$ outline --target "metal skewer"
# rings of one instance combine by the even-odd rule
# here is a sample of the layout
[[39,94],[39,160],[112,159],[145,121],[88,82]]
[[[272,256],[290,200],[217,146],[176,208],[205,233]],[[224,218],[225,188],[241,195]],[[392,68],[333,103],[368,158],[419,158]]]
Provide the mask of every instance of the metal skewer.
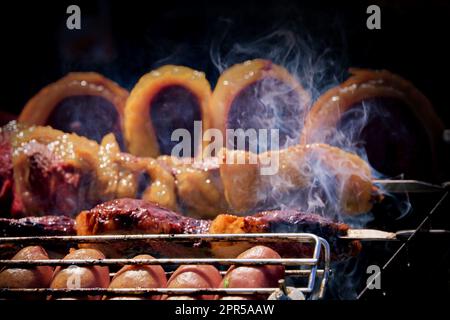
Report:
[[296,265],[313,266],[317,264],[317,259],[301,258],[264,259],[231,259],[209,258],[164,258],[160,259],[157,258],[153,259],[64,259],[20,260],[0,260],[0,266],[28,267],[33,266],[69,266],[73,265],[80,266],[97,266],[150,265],[167,265],[176,264],[180,265],[191,264],[209,264],[232,265],[280,265],[291,266]]
[[448,187],[450,183],[445,183],[441,185],[437,184],[433,184],[417,180],[395,180],[381,179],[373,180],[373,183],[381,188],[383,191],[391,193],[406,193],[404,192],[413,193],[422,193],[437,192],[441,192],[445,191]]
[[[417,231],[413,229],[409,230],[403,230],[395,232],[387,232],[378,230],[370,229],[349,229],[346,236],[339,236],[340,239],[368,241],[396,241],[407,240],[412,234]],[[450,230],[432,229],[430,230],[422,230],[418,231],[418,234],[433,236],[450,236]]]
[[269,241],[286,242],[299,241],[308,243],[315,242],[311,234],[291,233],[249,233],[247,234],[145,234],[123,235],[103,235],[81,236],[42,236],[20,237],[0,237],[0,243],[17,243],[30,245],[31,244],[43,244],[47,243],[51,244],[62,243],[93,243],[139,241],[152,241],[191,242],[189,243],[200,241],[228,242],[239,241],[257,242],[263,239]]

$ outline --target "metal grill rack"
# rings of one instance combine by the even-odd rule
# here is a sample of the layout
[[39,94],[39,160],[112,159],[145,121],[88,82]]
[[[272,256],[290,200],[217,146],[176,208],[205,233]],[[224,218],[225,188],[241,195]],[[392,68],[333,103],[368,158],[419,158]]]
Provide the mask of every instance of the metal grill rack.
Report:
[[[297,288],[310,298],[322,298],[324,293],[330,270],[330,248],[328,242],[322,238],[310,233],[288,233],[266,234],[257,233],[253,234],[175,234],[122,235],[80,236],[50,236],[28,237],[8,237],[0,238],[0,244],[12,244],[20,246],[31,245],[40,245],[44,247],[51,244],[110,243],[134,241],[167,241],[184,243],[188,242],[195,243],[199,241],[212,242],[236,242],[257,243],[262,240],[266,242],[296,242],[311,246],[313,248],[311,257],[271,259],[185,258],[129,259],[110,259],[66,260],[59,259],[37,260],[0,260],[0,267],[65,266],[113,266],[120,267],[124,265],[163,265],[208,264],[227,266],[234,265],[282,265],[286,267],[285,279],[292,277],[301,277],[306,278],[306,286]],[[191,288],[181,289],[159,288],[70,288],[59,289],[43,288],[0,288],[0,297],[14,297],[19,298],[24,295],[30,294],[51,295],[57,297],[97,295],[114,296],[122,295],[141,296],[146,296],[166,294],[173,295],[198,295],[203,294],[242,295],[271,294],[278,288]]]

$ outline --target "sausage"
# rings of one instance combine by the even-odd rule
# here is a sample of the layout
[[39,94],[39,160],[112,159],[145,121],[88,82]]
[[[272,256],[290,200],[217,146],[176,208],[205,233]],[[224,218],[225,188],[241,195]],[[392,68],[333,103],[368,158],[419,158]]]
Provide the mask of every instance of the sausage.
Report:
[[[222,278],[218,270],[214,266],[210,265],[182,265],[173,273],[168,282],[167,285],[168,288],[216,288],[220,285]],[[202,295],[200,296],[195,296],[195,298],[202,300],[211,300],[215,297],[211,295]],[[185,296],[171,297],[166,296],[165,299],[171,300],[187,298]]]
[[[51,281],[53,272],[53,268],[49,266],[35,266],[37,267],[23,268],[25,267],[15,268],[9,268],[5,269],[0,272],[0,288],[44,288],[48,287]],[[49,259],[47,252],[41,246],[29,246],[22,249],[13,256],[11,260],[36,260],[34,259],[44,260]],[[29,299],[34,299],[34,296],[23,296],[23,298]]]
[[[110,283],[109,288],[163,288],[167,286],[167,281],[164,269],[158,265],[126,265],[117,272]],[[104,298],[109,300],[128,299],[139,299],[142,297],[136,296],[126,297],[110,297]],[[134,259],[154,259],[152,256],[143,254],[134,257]],[[151,300],[159,300],[161,296],[151,296]]]
[[167,300],[198,300],[194,297],[192,296],[188,296],[178,295],[176,296],[168,296],[168,297],[164,299]]
[[[248,266],[237,266],[233,265],[228,270],[221,283],[221,287],[226,288],[273,288],[278,286],[278,281],[284,278],[285,268],[281,265]],[[264,246],[255,246],[241,253],[237,258],[240,259],[279,259],[280,255],[272,249]],[[256,295],[250,297],[253,299],[261,299],[267,297]],[[220,299],[224,299],[221,296]]]
[[227,295],[229,296],[224,296],[219,299],[222,300],[252,300],[252,296],[247,296],[249,295],[245,296],[246,295],[242,296],[233,296]]
[[[109,275],[109,268],[106,266],[97,266],[83,267],[75,266],[63,267],[59,266],[55,269],[50,288],[107,288],[110,282]],[[63,258],[64,260],[81,259],[104,259],[105,257],[103,253],[95,249],[78,249],[71,252]],[[101,298],[101,296],[88,296],[88,300],[97,300]]]

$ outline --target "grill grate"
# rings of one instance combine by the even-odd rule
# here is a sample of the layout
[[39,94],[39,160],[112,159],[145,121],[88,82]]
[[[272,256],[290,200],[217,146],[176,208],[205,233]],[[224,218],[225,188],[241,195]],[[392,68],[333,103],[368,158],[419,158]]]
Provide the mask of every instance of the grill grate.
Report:
[[[186,234],[136,235],[70,236],[18,237],[10,237],[0,238],[0,244],[31,245],[40,245],[62,243],[72,244],[89,243],[111,243],[143,240],[150,241],[196,242],[200,241],[229,242],[238,242],[242,241],[256,243],[260,240],[278,242],[297,242],[311,245],[314,249],[311,257],[270,259],[229,259],[207,258],[167,258],[143,259],[104,259],[70,260],[55,259],[41,260],[0,260],[0,267],[63,266],[110,266],[137,265],[171,265],[194,264],[210,264],[227,266],[232,265],[283,265],[290,268],[285,272],[285,280],[291,277],[300,277],[307,278],[306,286],[297,288],[311,298],[322,298],[324,293],[330,270],[330,247],[326,240],[313,234],[301,233],[255,234],[200,234],[190,235]],[[62,289],[40,288],[0,288],[0,297],[17,297],[32,294],[59,296],[76,296],[99,295],[112,296],[123,295],[146,296],[166,294],[175,295],[201,295],[205,294],[242,295],[269,294],[278,288],[191,288],[181,289],[159,288],[68,288]]]

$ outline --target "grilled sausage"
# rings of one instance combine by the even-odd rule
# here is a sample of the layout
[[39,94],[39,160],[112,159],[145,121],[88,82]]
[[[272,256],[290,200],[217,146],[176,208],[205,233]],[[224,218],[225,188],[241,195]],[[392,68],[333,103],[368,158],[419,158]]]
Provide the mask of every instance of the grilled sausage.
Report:
[[[0,288],[45,288],[49,286],[52,278],[53,268],[48,266],[39,266],[27,268],[22,267],[16,268],[9,268],[5,269],[0,272]],[[20,250],[11,260],[33,260],[37,259],[42,260],[49,259],[47,252],[41,246],[29,246]],[[23,298],[34,299],[34,296],[23,296]]]
[[[278,280],[284,278],[285,267],[281,265],[248,266],[236,266],[232,265],[229,269],[223,279],[220,287],[227,288],[273,288],[278,286]],[[240,259],[279,259],[280,255],[270,248],[263,246],[255,246],[240,254],[237,258]],[[256,299],[266,298],[266,297],[255,295],[250,297]]]
[[[214,266],[210,265],[182,265],[173,273],[168,282],[168,288],[217,288],[221,284],[222,278],[218,270]],[[202,300],[211,300],[215,297],[211,295],[202,295],[200,296],[195,297]],[[175,297],[164,297],[167,299],[172,299]]]
[[[158,265],[126,265],[117,272],[110,283],[109,288],[162,288],[166,287],[167,281],[164,269]],[[133,258],[138,260],[149,259],[153,259],[152,255],[137,255]],[[140,299],[139,295],[132,297],[124,297],[106,298],[109,299]],[[159,300],[161,296],[151,296],[151,300]]]
[[[62,267],[58,266],[55,270],[52,281],[49,288],[107,288],[110,282],[109,275],[109,268],[105,266],[100,266],[82,267],[76,266]],[[103,259],[106,257],[100,251],[93,249],[79,249],[71,252],[63,258],[64,260],[81,259]],[[88,296],[88,300],[96,300],[102,298],[99,296]]]

